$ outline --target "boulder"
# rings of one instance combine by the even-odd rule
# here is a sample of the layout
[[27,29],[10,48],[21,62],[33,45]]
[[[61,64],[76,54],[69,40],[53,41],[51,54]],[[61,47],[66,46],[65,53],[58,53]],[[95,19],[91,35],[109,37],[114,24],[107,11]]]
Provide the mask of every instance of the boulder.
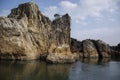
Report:
[[93,43],[94,43],[96,47],[100,58],[111,57],[111,51],[110,46],[101,40],[96,40],[98,41],[93,41]]
[[74,54],[75,53],[79,54],[79,57],[90,58],[100,58],[111,57],[111,53],[112,53],[109,45],[104,42],[100,40],[96,40],[88,39],[81,41],[83,42],[77,41],[77,40],[72,38],[71,41],[71,50]]
[[98,57],[98,53],[96,47],[92,41],[90,40],[84,40],[83,43],[83,54],[84,52],[83,57],[87,58]]

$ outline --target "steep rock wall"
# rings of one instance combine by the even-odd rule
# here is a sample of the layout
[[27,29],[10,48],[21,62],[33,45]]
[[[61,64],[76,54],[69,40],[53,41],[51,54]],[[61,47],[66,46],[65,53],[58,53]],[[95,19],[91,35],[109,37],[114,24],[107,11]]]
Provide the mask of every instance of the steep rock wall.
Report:
[[[0,17],[0,59],[10,59],[27,60],[43,58],[46,59],[47,56],[47,61],[52,62],[57,62],[61,63],[68,62],[73,62],[76,60],[74,54],[71,54],[70,47],[70,18],[68,14],[65,15],[53,21],[49,20],[49,18],[45,16],[39,11],[38,7],[35,3],[31,2],[27,2],[29,3],[20,4],[17,8],[12,9],[11,12],[8,16],[9,17]],[[52,57],[54,57],[54,61],[53,59]]]

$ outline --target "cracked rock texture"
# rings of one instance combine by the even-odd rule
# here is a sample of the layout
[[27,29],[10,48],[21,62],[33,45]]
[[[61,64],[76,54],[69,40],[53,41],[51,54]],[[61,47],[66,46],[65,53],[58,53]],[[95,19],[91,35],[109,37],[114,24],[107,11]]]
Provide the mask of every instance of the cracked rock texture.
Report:
[[76,60],[76,54],[72,54],[70,48],[70,16],[67,14],[63,16],[52,21],[47,17],[42,14],[39,10],[37,5],[36,4],[32,2],[28,2],[28,3],[21,4],[16,8],[12,9],[10,15],[9,13],[8,17],[0,17],[0,59],[10,59],[14,60],[16,59],[21,60],[25,60],[40,59],[40,58],[44,59],[49,62],[56,63],[75,62]]
[[27,3],[20,4],[17,8],[12,9],[10,14],[6,17],[0,17],[0,59],[11,60],[25,60],[42,59],[48,62],[53,63],[68,63],[75,62],[79,57],[86,58],[101,58],[115,56],[120,56],[120,51],[119,47],[120,45],[116,46],[112,46],[110,49],[110,46],[104,42],[100,40],[93,40],[89,39],[81,41],[77,41],[76,39],[70,38],[70,34],[71,28],[70,30],[71,22],[70,16],[68,14],[62,15],[64,16],[59,17],[52,21],[47,17],[42,14],[39,10],[38,6],[34,3],[33,2],[29,2]]
[[111,57],[112,54],[110,46],[104,42],[100,40],[95,40],[87,39],[82,41],[78,41],[75,39],[71,38],[71,50],[74,54],[75,53],[79,54],[79,57],[88,58],[102,58]]

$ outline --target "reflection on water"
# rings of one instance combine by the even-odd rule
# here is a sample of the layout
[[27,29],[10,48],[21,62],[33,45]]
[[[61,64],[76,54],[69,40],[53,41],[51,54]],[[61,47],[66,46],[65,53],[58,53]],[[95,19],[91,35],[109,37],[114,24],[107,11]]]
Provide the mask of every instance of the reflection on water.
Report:
[[100,60],[94,58],[92,59],[82,59],[82,63],[79,61],[73,64],[71,67],[69,74],[69,80],[120,80],[120,62],[112,61],[111,62],[109,58],[107,58]]
[[109,58],[97,59],[99,58],[81,58],[80,61],[84,63],[91,64],[103,64],[109,62],[110,62],[111,59]]
[[110,59],[106,58],[101,60],[95,59],[80,59],[82,60],[75,62],[77,63],[69,64],[61,64],[57,65],[53,64],[48,64],[44,62],[36,61],[19,61],[15,62],[11,61],[0,61],[0,80],[119,80],[120,78],[120,62],[112,61]]
[[0,80],[66,80],[68,79],[68,75],[70,67],[70,65],[69,64],[59,65],[49,65],[43,62],[37,61],[27,61],[23,62],[19,61],[17,62],[13,62],[1,61],[0,64]]

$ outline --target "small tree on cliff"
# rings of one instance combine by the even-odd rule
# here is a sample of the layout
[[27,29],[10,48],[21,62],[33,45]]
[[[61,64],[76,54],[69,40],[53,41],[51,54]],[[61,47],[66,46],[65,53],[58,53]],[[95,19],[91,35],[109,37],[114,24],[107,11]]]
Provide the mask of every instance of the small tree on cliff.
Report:
[[55,19],[61,18],[60,17],[60,15],[58,14],[54,14]]

